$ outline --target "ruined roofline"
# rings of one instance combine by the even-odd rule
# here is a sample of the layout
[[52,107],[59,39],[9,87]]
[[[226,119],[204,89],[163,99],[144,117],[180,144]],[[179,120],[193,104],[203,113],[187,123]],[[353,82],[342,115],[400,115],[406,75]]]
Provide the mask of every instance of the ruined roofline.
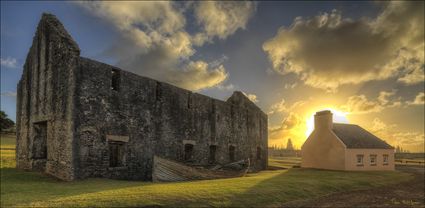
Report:
[[234,91],[231,96],[228,97],[225,101],[202,94],[186,89],[177,86],[169,83],[157,80],[156,79],[140,75],[130,71],[124,70],[118,67],[105,63],[85,57],[81,56],[80,55],[80,59],[84,61],[93,62],[104,65],[108,67],[116,69],[122,71],[122,72],[131,74],[136,76],[139,77],[155,81],[155,82],[163,84],[172,86],[181,90],[183,90],[189,93],[196,94],[202,96],[203,96],[216,102],[220,102],[227,105],[245,109],[250,110],[254,110],[248,106],[239,106],[234,104],[229,101],[230,98],[236,94],[241,93],[251,104],[255,106],[255,110],[256,110],[262,113],[267,116],[267,114],[265,113],[256,105],[250,100],[240,91]]
[[[230,97],[225,101],[214,98],[182,88],[166,82],[161,81],[148,77],[142,76],[138,74],[101,62],[84,57],[80,57],[80,50],[78,45],[64,27],[62,23],[59,21],[55,15],[47,13],[43,13],[40,21],[37,27],[36,35],[34,37],[32,46],[36,41],[40,41],[40,35],[49,36],[53,31],[55,35],[61,36],[61,41],[65,42],[66,49],[71,50],[76,52],[80,59],[97,62],[120,70],[124,72],[133,74],[134,75],[148,79],[153,80],[159,83],[171,85],[172,86],[186,91],[191,93],[196,94],[207,97],[212,100],[216,102],[222,102],[228,105],[250,109],[254,109],[266,115],[260,108],[245,96],[242,92],[238,91],[234,91]],[[235,96],[242,96],[246,100],[247,104],[242,106],[231,103],[231,98]]]
[[[29,64],[32,53],[40,49],[34,47],[40,44],[43,39],[48,42],[50,48],[55,41],[59,41],[63,43],[59,47],[63,50],[69,50],[75,52],[79,57],[80,53],[80,50],[78,45],[64,27],[62,23],[59,21],[55,15],[48,13],[43,13],[37,26],[35,34],[34,34],[32,42],[26,57],[25,62],[23,66],[24,74],[26,70],[28,62]],[[24,78],[22,76],[19,82]],[[57,40],[59,36],[59,40]]]

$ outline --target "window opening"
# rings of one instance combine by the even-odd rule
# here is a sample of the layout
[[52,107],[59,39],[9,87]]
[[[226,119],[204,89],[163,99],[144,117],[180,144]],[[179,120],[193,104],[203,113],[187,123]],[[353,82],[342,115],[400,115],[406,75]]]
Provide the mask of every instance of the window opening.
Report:
[[192,160],[193,156],[193,151],[194,145],[190,144],[185,144],[184,147],[184,159],[185,161],[189,161]]
[[231,145],[230,147],[229,145],[229,159],[230,161],[234,161],[235,159],[235,146]]
[[112,69],[111,72],[111,77],[112,75],[111,82],[111,89],[117,91],[118,91],[120,86],[119,87],[120,83],[120,74],[119,70],[115,69]]
[[108,143],[109,147],[109,151],[110,155],[109,160],[109,166],[112,167],[119,167],[123,166],[123,152],[124,143],[122,142],[112,142],[112,141]]
[[216,162],[216,158],[215,158],[217,146],[215,145],[210,145],[209,148],[209,163],[212,164]]
[[364,165],[363,164],[363,155],[357,155],[356,157],[357,161],[357,165],[360,166]]
[[261,159],[261,154],[262,150],[261,147],[257,147],[256,159],[259,160]]
[[376,165],[376,161],[377,155],[370,155],[370,164],[372,165]]

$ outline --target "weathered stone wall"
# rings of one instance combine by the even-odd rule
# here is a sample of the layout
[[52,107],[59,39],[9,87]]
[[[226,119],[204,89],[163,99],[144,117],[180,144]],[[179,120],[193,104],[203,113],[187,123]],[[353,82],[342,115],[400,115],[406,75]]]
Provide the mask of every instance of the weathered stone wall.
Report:
[[[76,123],[77,129],[76,136],[80,150],[79,174],[82,178],[99,176],[115,178],[149,180],[151,176],[153,155],[159,156],[179,161],[184,161],[184,143],[194,144],[193,153],[193,158],[189,163],[197,165],[204,165],[225,164],[231,162],[229,158],[229,145],[235,145],[235,160],[251,158],[253,170],[265,169],[267,165],[267,116],[241,93],[237,92],[226,102],[214,99],[167,84],[133,74],[108,65],[87,59],[81,58],[80,63],[76,112],[78,116]],[[106,135],[113,135],[128,136],[129,140],[125,145],[125,165],[121,167],[109,168],[109,150]],[[209,145],[216,145],[216,163],[209,164]],[[118,90],[111,89],[113,70],[119,73],[119,85]],[[257,160],[257,147],[261,148],[261,157]]]
[[17,168],[43,171],[53,175],[64,180],[71,180],[74,178],[72,144],[73,140],[72,111],[72,103],[75,79],[74,74],[79,58],[79,49],[70,36],[66,32],[61,24],[54,16],[50,15],[44,14],[39,24],[24,66],[23,74],[17,88],[17,149],[16,153],[17,163]]

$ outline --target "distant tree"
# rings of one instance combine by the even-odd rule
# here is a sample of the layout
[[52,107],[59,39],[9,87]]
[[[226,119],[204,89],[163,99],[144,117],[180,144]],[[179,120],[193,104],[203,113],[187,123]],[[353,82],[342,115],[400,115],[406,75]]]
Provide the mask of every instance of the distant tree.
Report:
[[289,138],[287,143],[286,148],[288,150],[294,150],[294,148],[292,143],[291,138]]
[[8,129],[14,126],[15,124],[13,120],[12,122],[12,120],[8,118],[8,116],[5,112],[1,110],[0,113],[0,131],[5,131],[3,130]]

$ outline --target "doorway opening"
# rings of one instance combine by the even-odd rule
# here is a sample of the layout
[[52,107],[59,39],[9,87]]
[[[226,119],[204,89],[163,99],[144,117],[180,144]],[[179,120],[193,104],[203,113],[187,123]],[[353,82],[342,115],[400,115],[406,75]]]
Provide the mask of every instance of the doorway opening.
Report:
[[35,159],[47,159],[47,121],[41,121],[43,122],[38,122],[33,124],[34,130],[34,136],[32,152],[32,158]]

